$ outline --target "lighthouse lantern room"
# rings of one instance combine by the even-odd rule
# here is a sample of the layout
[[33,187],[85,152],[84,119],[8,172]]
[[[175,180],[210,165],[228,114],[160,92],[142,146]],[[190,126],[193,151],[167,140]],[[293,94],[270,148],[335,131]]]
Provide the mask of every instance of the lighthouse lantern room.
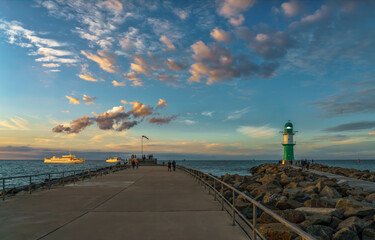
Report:
[[293,136],[296,132],[297,131],[293,131],[293,124],[289,121],[285,124],[284,129],[283,133],[282,131],[284,137],[284,141],[282,144],[284,147],[284,154],[282,162],[282,164],[293,164],[294,158],[294,145],[296,144],[293,140]]

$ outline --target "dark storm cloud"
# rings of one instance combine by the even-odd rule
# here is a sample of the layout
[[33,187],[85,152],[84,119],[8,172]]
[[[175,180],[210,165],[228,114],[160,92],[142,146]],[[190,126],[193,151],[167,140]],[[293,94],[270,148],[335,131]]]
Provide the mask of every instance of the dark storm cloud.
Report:
[[363,121],[359,122],[356,122],[345,124],[340,125],[333,127],[325,129],[324,130],[324,131],[329,132],[337,132],[348,131],[359,130],[375,128],[375,121]]

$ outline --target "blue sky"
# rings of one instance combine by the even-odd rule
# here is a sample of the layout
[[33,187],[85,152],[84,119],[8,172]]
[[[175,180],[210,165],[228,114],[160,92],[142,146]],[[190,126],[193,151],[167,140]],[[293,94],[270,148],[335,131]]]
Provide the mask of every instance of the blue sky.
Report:
[[145,150],[165,158],[198,159],[280,159],[283,153],[280,131],[287,120],[291,120],[299,132],[296,136],[296,158],[335,159],[374,158],[375,112],[374,51],[375,43],[374,16],[375,4],[371,1],[255,1],[251,0],[193,1],[134,1],[106,0],[86,1],[68,0],[0,1],[0,159],[37,159],[46,153],[70,150],[81,152],[140,152],[140,136],[145,135],[151,139],[145,143]]

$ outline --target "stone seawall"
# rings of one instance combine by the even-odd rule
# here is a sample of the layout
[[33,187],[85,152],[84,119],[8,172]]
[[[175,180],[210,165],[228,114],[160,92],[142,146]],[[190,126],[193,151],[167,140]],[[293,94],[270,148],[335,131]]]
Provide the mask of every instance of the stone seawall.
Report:
[[[353,188],[346,184],[338,184],[336,179],[331,179],[298,169],[275,164],[265,164],[249,169],[253,176],[225,175],[220,178],[251,197],[252,197],[284,218],[300,227],[300,228],[319,239],[324,240],[330,239],[339,240],[366,240],[375,239],[375,192],[365,191],[359,188]],[[301,239],[281,224],[265,213],[259,210],[258,215],[259,229],[267,239],[274,240],[278,240]],[[243,200],[239,195],[236,200],[236,206],[247,218],[252,219],[252,209],[248,202]],[[223,193],[228,200],[232,200],[232,193],[228,190]]]
[[356,169],[350,168],[352,169],[337,167],[331,167],[326,165],[318,164],[314,164],[309,167],[312,169],[323,172],[326,172],[339,175],[353,178],[368,181],[375,182],[375,171],[363,170],[363,171]]

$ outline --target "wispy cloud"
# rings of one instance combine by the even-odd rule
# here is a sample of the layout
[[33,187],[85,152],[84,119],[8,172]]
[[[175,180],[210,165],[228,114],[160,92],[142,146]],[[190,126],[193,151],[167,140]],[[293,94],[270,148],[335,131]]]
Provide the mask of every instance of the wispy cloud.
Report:
[[94,100],[97,98],[93,96],[87,96],[85,93],[83,96],[83,100],[84,100],[86,104],[94,104]]
[[246,114],[250,111],[250,108],[248,107],[244,108],[243,109],[231,112],[228,115],[227,120],[233,120],[238,119],[245,115]]
[[226,32],[223,30],[217,28],[217,27],[213,30],[212,30],[210,34],[212,38],[214,38],[216,41],[221,42],[229,43],[229,42],[231,38],[231,37],[230,33]]
[[69,103],[72,104],[79,104],[80,103],[78,98],[74,98],[69,96],[66,96],[67,99],[69,99]]
[[167,36],[162,35],[159,40],[165,44],[168,49],[168,50],[172,50],[173,51],[177,49],[175,47],[171,40],[166,37]]
[[157,106],[157,107],[161,108],[169,106],[168,105],[167,101],[163,100],[164,99],[159,99]]
[[375,128],[375,121],[361,121],[359,122],[355,122],[344,124],[339,125],[337,126],[324,129],[324,131],[329,132],[335,132],[350,131],[368,129]]
[[17,117],[9,117],[9,122],[8,120],[4,120],[0,121],[0,127],[6,128],[14,130],[29,130],[29,122],[26,120],[20,117],[16,116]]
[[203,116],[212,117],[212,114],[215,112],[213,111],[205,111],[201,113]]
[[182,121],[184,122],[184,123],[188,125],[192,125],[197,123],[197,121],[187,119]]
[[100,68],[110,73],[116,73],[114,64],[116,61],[116,60],[115,56],[107,52],[101,51],[100,49],[97,53],[99,54],[97,55],[96,55],[92,53],[88,53],[82,50],[81,53],[89,59],[99,64]]
[[124,82],[117,82],[115,79],[114,81],[113,79],[112,84],[114,87],[120,86],[124,86],[127,84]]
[[220,7],[218,10],[219,14],[229,19],[229,22],[234,26],[238,26],[242,24],[244,20],[245,20],[243,15],[241,14],[240,13],[246,10],[251,7],[252,7],[255,2],[255,0],[235,0],[237,1],[229,0],[223,0]]
[[79,77],[84,80],[88,81],[97,82],[98,80],[94,78],[94,77],[90,75],[78,74],[78,78]]
[[238,128],[237,131],[238,132],[245,135],[249,136],[253,138],[269,138],[275,136],[278,131],[277,129],[271,128],[267,126],[261,126],[257,127],[249,126],[242,126]]

